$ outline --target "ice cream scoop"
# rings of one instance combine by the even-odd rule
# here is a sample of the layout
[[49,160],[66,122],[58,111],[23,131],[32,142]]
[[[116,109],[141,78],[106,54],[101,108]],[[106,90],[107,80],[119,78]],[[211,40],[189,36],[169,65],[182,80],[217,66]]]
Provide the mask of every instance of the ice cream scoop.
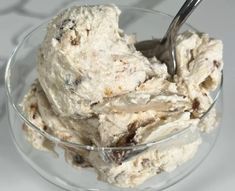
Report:
[[141,83],[152,76],[154,72],[151,64],[148,59],[135,49],[133,41],[133,37],[125,34],[119,29],[118,22],[120,11],[115,5],[98,6],[76,6],[64,11],[54,18],[49,24],[47,29],[47,33],[39,51],[38,61],[37,65],[40,83],[45,92],[48,99],[56,113],[63,116],[71,116],[74,118],[84,118],[93,115],[93,111],[91,110],[91,106],[102,101],[107,98],[122,95],[132,91]]

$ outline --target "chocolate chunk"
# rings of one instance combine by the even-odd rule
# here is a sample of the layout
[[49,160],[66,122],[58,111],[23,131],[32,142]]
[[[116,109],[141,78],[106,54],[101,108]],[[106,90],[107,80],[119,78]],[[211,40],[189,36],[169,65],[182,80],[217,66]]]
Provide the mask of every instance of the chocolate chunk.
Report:
[[33,119],[36,119],[36,114],[35,112],[32,116]]
[[38,105],[36,104],[31,104],[30,107],[31,112],[33,113],[32,116],[33,119],[36,119],[36,112],[38,108]]
[[43,126],[43,130],[46,131],[47,131],[48,128],[47,125],[44,124]]
[[80,44],[80,37],[77,33],[75,38],[71,37],[73,36],[70,37],[71,45],[75,46]]
[[32,109],[36,110],[37,108],[37,104],[31,104],[30,107],[30,109]]
[[116,150],[115,152],[114,150],[110,156],[111,158],[116,164],[121,165],[123,160],[124,160],[126,156],[128,153],[127,151],[123,150]]
[[80,44],[80,37],[75,37],[77,38],[71,39],[71,45],[76,46]]
[[85,162],[83,158],[83,157],[78,154],[76,154],[73,158],[73,162],[77,164],[81,164]]
[[61,38],[60,40],[60,37],[56,37],[55,39],[60,42]]
[[122,137],[121,137],[117,143],[117,146],[127,146],[134,145],[137,143],[134,140],[135,134],[136,136],[136,131],[140,124],[139,121],[136,121],[128,125],[128,133]]
[[141,123],[138,121],[136,121],[128,125],[128,130],[129,136],[127,138],[127,143],[131,143],[135,141],[133,139],[136,134],[136,131],[139,126],[140,128]]
[[36,92],[37,88],[35,87],[33,87],[32,92]]
[[81,79],[77,78],[74,82],[74,83],[76,86],[80,84],[81,83]]
[[193,51],[195,50],[191,49],[190,48],[190,53],[193,59]]
[[161,120],[163,121],[167,119],[167,117],[165,116],[161,116],[160,119]]
[[200,103],[196,97],[193,101],[192,106],[193,111],[194,110],[198,110],[200,105]]
[[75,27],[75,21],[70,19],[66,19],[64,20],[63,20],[61,24],[58,26],[57,27],[59,28],[60,32],[55,38],[56,40],[60,42],[63,35],[65,31],[65,30],[69,28],[71,30],[73,30]]
[[100,102],[94,102],[89,105],[92,107],[98,104]]
[[87,29],[86,28],[87,36],[89,36],[90,31],[91,30]]
[[59,42],[61,42],[61,39],[63,35],[62,31],[60,34],[55,37],[55,39]]
[[156,172],[156,174],[160,174],[163,170],[160,168],[158,168]]
[[74,24],[73,26],[68,29],[73,30],[74,30],[75,26]]
[[213,59],[213,63],[216,68],[219,68],[220,63],[218,61],[214,60]]
[[152,119],[149,119],[145,121],[135,121],[132,123],[128,125],[128,133],[119,139],[119,140],[116,145],[117,146],[132,146],[137,144],[137,143],[134,138],[136,134],[136,130],[140,127],[142,126],[143,127],[154,122],[156,120]]

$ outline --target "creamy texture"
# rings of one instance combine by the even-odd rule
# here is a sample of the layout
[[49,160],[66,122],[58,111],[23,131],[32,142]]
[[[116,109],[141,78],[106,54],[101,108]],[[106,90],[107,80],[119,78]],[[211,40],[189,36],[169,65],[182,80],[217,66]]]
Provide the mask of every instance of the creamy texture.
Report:
[[[32,86],[28,94],[24,98],[22,105],[23,112],[25,113],[27,118],[40,129],[57,137],[62,140],[72,142],[74,143],[89,144],[92,142],[98,142],[100,141],[95,139],[98,137],[98,132],[94,130],[98,123],[98,119],[90,118],[85,121],[81,120],[75,120],[71,118],[61,117],[56,114],[52,109],[48,100],[37,79]],[[44,141],[48,141],[39,134],[34,131],[33,130],[32,137],[35,136],[35,138],[31,138],[31,136],[27,136],[33,140],[29,141],[35,145],[39,145],[36,147],[44,151]],[[43,138],[39,139],[37,138],[38,136]],[[32,131],[30,128],[28,133]]]
[[[152,148],[135,152],[114,151],[106,152],[71,149],[64,146],[65,152],[65,160],[70,164],[76,167],[93,167],[97,172],[99,179],[114,185],[122,187],[133,187],[139,185],[149,178],[164,171],[168,172],[192,158],[195,154],[201,142],[199,131],[204,132],[210,132],[215,128],[217,119],[216,111],[213,107],[203,121],[201,118],[211,105],[213,100],[210,94],[219,86],[221,78],[221,71],[223,66],[222,55],[222,42],[211,38],[207,34],[203,34],[187,31],[179,35],[176,42],[177,66],[177,73],[170,82],[167,67],[156,58],[147,58],[135,49],[133,36],[126,35],[118,26],[118,18],[121,12],[115,5],[100,5],[96,6],[76,6],[62,12],[49,23],[46,35],[39,50],[37,67],[38,71],[38,78],[22,101],[22,109],[29,121],[40,129],[62,140],[80,144],[95,146],[112,146],[119,147],[132,146],[151,142],[155,142],[185,129],[184,137],[178,137]],[[24,123],[27,140],[37,149],[54,152],[54,144]]]
[[195,154],[201,142],[199,138],[189,143],[181,145],[177,145],[166,148],[162,150],[156,149],[158,150],[152,150],[143,153],[139,155],[133,159],[123,163],[119,165],[113,164],[109,164],[105,163],[97,153],[91,152],[89,157],[94,167],[97,171],[98,175],[98,179],[102,180],[120,187],[133,187],[137,186],[142,183],[149,178],[162,172],[170,172],[174,170],[178,166],[182,164],[192,158]]
[[77,7],[73,7],[63,12],[57,16],[49,23],[46,36],[39,51],[38,68],[38,72],[39,80],[50,102],[57,113],[64,116],[72,116],[73,118],[86,117],[90,116],[94,113],[91,109],[91,105],[98,102],[102,102],[104,98],[111,97],[124,94],[134,90],[141,83],[151,76],[154,72],[150,63],[147,58],[143,57],[140,52],[136,51],[133,45],[132,37],[124,34],[118,27],[118,21],[120,10],[114,6],[101,6]]
[[[170,172],[180,165],[192,158],[196,152],[201,142],[200,135],[197,133],[196,128],[197,123],[195,123],[181,136],[176,139],[171,140],[150,148],[146,151],[141,151],[141,152],[130,156],[127,160],[122,157],[126,155],[125,151],[112,152],[90,151],[83,149],[76,150],[78,149],[63,146],[65,153],[65,159],[68,163],[76,168],[85,167],[94,167],[98,174],[99,179],[120,187],[133,187],[142,183],[147,179],[162,172]],[[55,136],[63,140],[80,144],[88,144],[88,140],[99,143],[99,136],[96,132],[97,125],[95,120],[89,122],[89,120],[81,122],[77,120],[57,116],[52,110],[47,99],[38,82],[36,81],[32,86],[30,92],[26,95],[22,104],[23,106],[23,110],[26,114],[29,121],[36,125],[42,130]],[[144,130],[138,127],[138,137],[143,133],[145,137],[149,139],[169,134],[169,131],[176,128],[184,128],[188,126],[187,119],[188,119],[187,114],[185,116],[181,116],[171,127],[171,122],[166,122],[165,125],[159,126],[158,125],[157,130],[151,130],[150,125],[148,130]],[[28,141],[37,149],[54,153],[54,144],[34,130],[30,127],[24,124],[24,130],[26,133]],[[150,117],[142,116],[144,120]]]

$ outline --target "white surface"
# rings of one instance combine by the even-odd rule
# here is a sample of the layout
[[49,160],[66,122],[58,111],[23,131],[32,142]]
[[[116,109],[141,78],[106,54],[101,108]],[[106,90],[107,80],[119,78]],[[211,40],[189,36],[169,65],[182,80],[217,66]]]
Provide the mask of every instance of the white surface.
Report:
[[[235,80],[235,63],[233,63],[235,36],[235,14],[234,10],[235,6],[235,1],[231,0],[207,0],[202,3],[189,20],[191,24],[197,28],[223,40],[224,44],[225,77],[224,88],[224,114],[221,133],[215,147],[203,164],[194,172],[182,181],[167,190],[168,191],[206,191],[210,190],[217,191],[225,191],[235,190],[235,151],[233,147],[235,144],[234,134],[235,135],[234,121],[235,104],[233,99],[235,92],[234,84]],[[27,32],[31,27],[36,25],[49,16],[65,6],[69,2],[73,2],[76,0],[59,0],[61,1],[51,0],[49,4],[47,0],[13,0],[9,1],[5,0],[0,0],[0,109],[0,190],[9,191],[62,191],[61,189],[49,183],[43,179],[26,164],[16,150],[11,140],[9,133],[9,126],[5,106],[6,100],[3,87],[4,63],[8,57],[21,36]],[[174,15],[184,0],[173,1],[173,0],[138,0],[95,1],[87,0],[78,2],[86,3],[95,2],[112,2],[120,4],[129,4],[137,6],[154,8]]]

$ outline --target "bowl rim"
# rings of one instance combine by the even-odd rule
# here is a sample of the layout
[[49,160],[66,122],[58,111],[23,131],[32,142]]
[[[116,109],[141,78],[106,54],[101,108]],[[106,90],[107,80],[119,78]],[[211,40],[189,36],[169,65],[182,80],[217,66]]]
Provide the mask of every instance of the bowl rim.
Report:
[[[67,146],[67,147],[84,149],[92,151],[105,151],[110,150],[114,151],[123,150],[142,150],[161,143],[165,142],[183,134],[190,129],[191,125],[181,130],[165,136],[155,141],[135,145],[131,146],[120,146],[122,147],[114,146],[116,147],[108,146],[94,146],[76,143],[63,140],[44,131],[43,131],[26,118],[22,113],[18,107],[14,102],[11,94],[10,79],[11,73],[10,73],[12,65],[12,60],[20,48],[27,39],[36,31],[50,21],[51,17],[48,19],[43,21],[38,25],[31,30],[24,36],[13,50],[7,62],[5,72],[5,90],[7,95],[8,101],[14,109],[18,116],[29,126],[35,130],[41,135],[52,142],[61,144]],[[129,9],[155,15],[159,15],[173,19],[174,16],[161,11],[130,6],[117,5],[119,8],[128,10]],[[223,84],[223,69],[221,72],[221,78],[219,86],[217,87],[218,91],[215,96],[210,106],[199,119],[202,120],[210,111],[214,106],[220,96],[222,90]],[[195,31],[199,31],[187,22],[183,24],[188,26]]]

